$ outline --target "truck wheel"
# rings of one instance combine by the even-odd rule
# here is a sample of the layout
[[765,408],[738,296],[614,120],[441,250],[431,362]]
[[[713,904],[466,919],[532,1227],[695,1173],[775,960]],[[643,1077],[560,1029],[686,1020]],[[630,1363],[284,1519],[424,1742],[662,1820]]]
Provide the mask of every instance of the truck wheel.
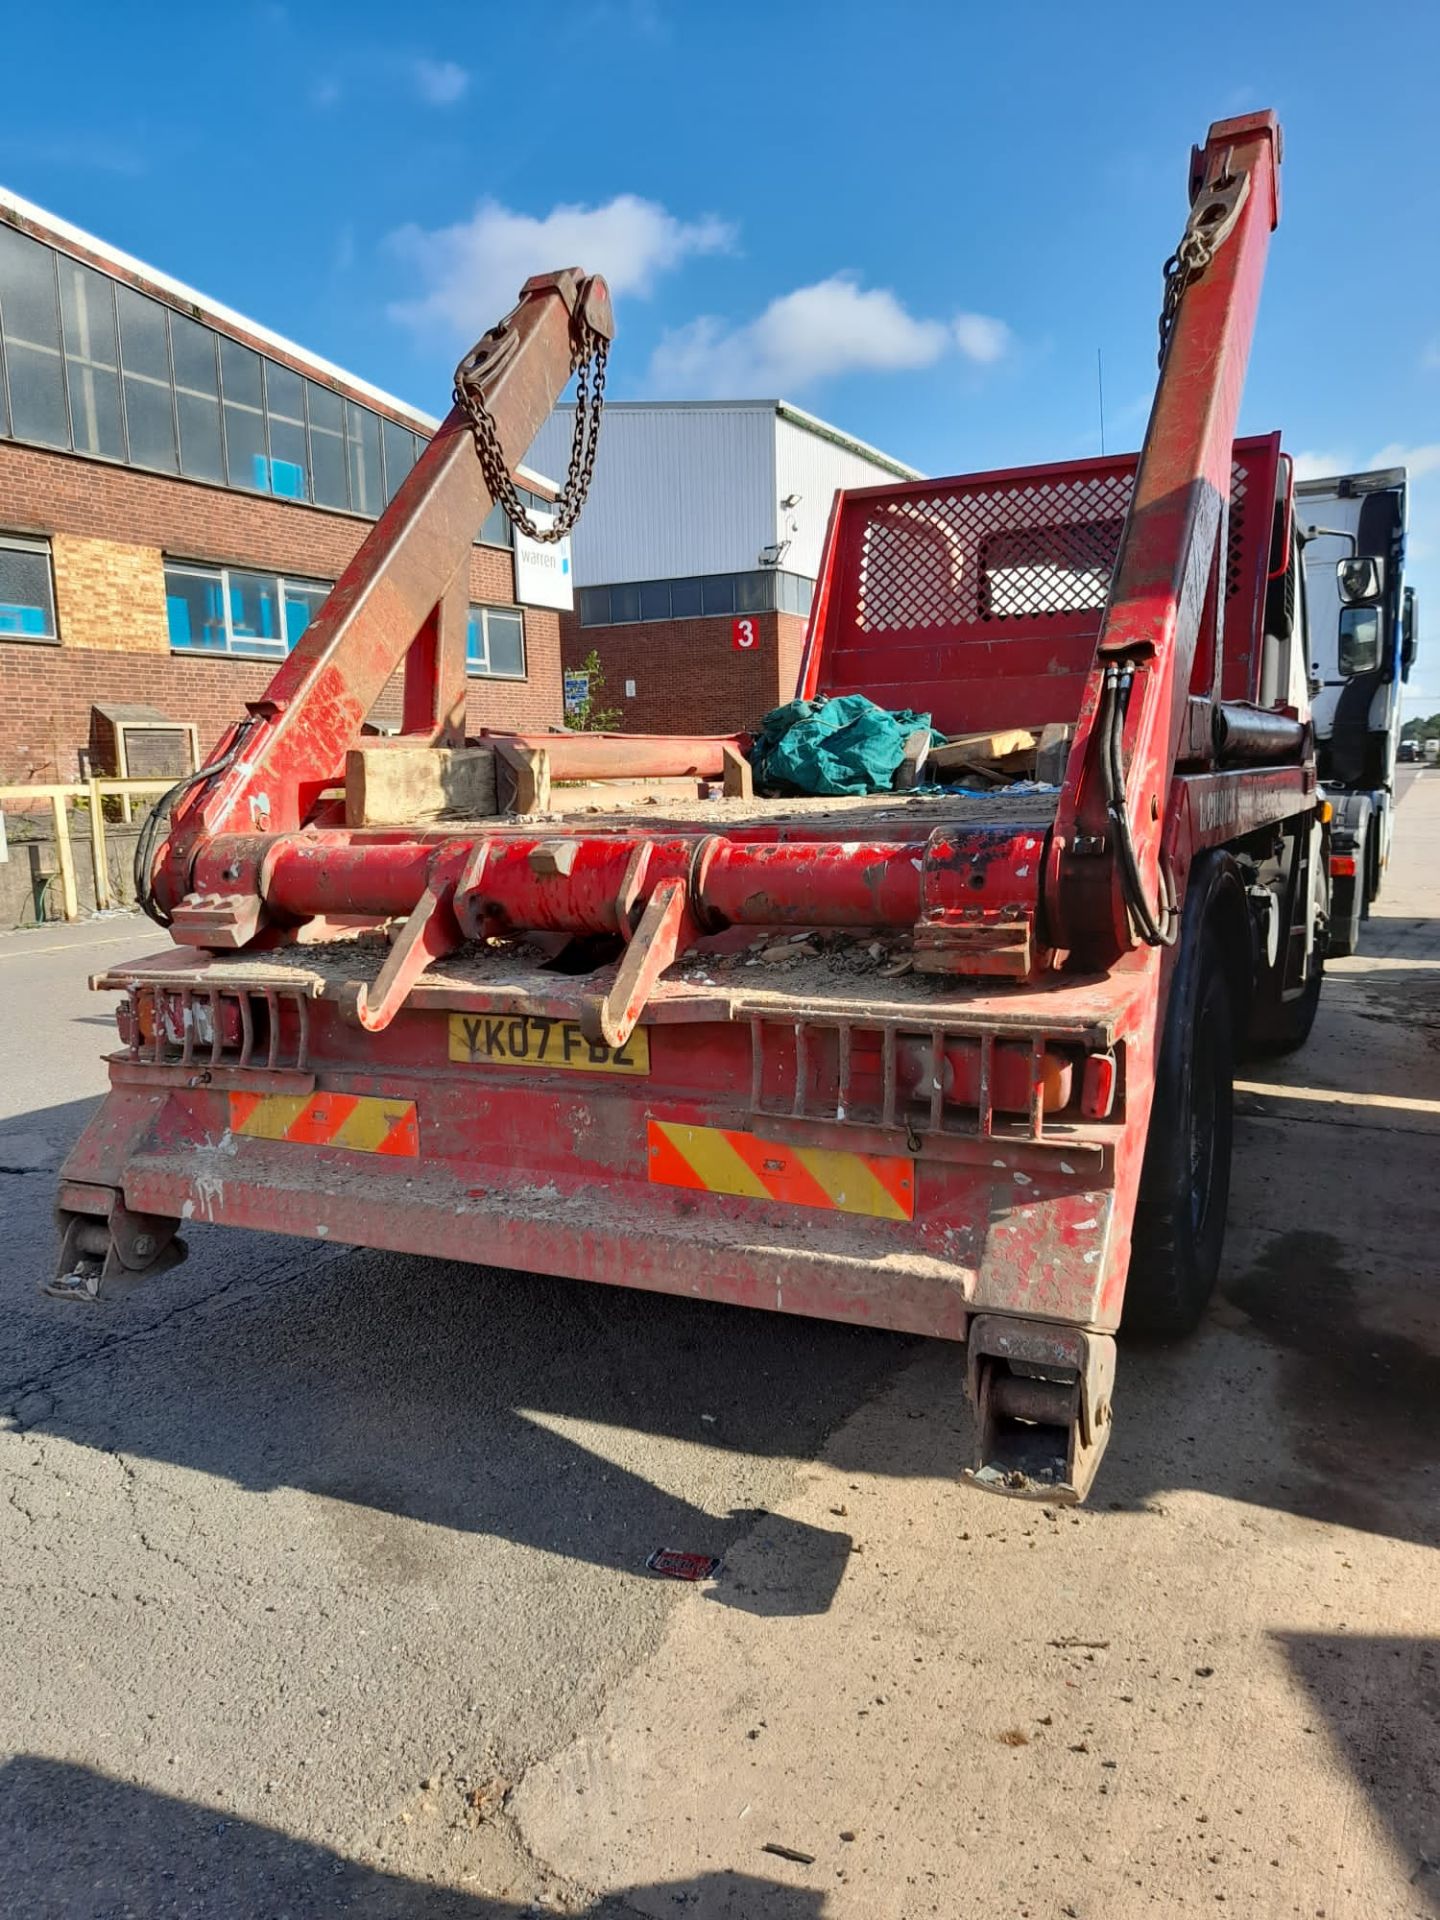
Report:
[[1178,1338],[1194,1329],[1213,1291],[1218,1271],[1228,1204],[1233,1126],[1233,1038],[1231,997],[1218,938],[1205,928],[1191,954],[1181,953],[1172,984],[1132,1239],[1132,1252],[1123,1312],[1124,1327]]

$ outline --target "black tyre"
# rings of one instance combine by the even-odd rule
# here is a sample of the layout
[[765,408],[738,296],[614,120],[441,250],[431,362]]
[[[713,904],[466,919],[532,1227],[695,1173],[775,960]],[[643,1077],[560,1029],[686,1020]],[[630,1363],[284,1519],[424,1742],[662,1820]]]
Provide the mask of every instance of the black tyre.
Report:
[[1233,1130],[1233,1019],[1231,993],[1217,934],[1203,926],[1188,951],[1182,949],[1172,981],[1135,1221],[1123,1316],[1124,1328],[1175,1337],[1191,1332],[1199,1320],[1216,1283],[1228,1206]]
[[1298,1050],[1310,1036],[1318,1010],[1324,975],[1324,955],[1317,952],[1312,959],[1311,973],[1301,994],[1286,1002],[1269,994],[1258,1004],[1245,1051],[1257,1057],[1279,1057]]

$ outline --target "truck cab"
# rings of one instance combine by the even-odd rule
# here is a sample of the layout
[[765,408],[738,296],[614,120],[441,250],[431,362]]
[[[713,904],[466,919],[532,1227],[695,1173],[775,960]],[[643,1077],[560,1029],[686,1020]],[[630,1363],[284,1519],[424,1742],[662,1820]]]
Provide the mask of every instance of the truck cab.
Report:
[[1393,834],[1394,779],[1402,720],[1402,691],[1418,648],[1418,608],[1404,577],[1407,500],[1406,469],[1394,468],[1298,482],[1295,505],[1302,532],[1310,634],[1310,667],[1319,774],[1336,813],[1332,832],[1330,951],[1351,953],[1382,882]]

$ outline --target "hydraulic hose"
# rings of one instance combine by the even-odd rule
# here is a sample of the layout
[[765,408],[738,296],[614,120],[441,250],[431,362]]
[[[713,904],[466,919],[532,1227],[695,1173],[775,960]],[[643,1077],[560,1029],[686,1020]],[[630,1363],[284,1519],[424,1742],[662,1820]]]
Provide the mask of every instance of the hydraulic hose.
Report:
[[1160,895],[1158,919],[1148,902],[1131,833],[1126,796],[1123,748],[1124,697],[1134,679],[1130,669],[1106,668],[1100,721],[1102,786],[1113,830],[1122,884],[1133,923],[1146,943],[1157,947],[1174,945],[1178,933],[1179,913],[1173,882],[1162,857],[1158,864]]
[[185,776],[161,796],[144,821],[136,840],[132,871],[137,902],[148,917],[158,925],[167,928],[172,924],[172,917],[155,898],[153,887],[153,868],[164,828],[176,803],[184,794],[205,784],[229,769],[236,759],[248,735],[257,722],[252,718],[241,722],[231,747],[222,757]]

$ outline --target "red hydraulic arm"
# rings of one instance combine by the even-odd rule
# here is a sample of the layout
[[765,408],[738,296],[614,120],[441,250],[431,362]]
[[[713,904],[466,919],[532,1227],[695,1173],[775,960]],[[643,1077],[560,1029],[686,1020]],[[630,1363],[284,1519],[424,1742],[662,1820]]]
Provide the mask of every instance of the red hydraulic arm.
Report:
[[1182,243],[1167,268],[1161,370],[1116,571],[1079,720],[1049,854],[1044,901],[1050,944],[1103,966],[1140,937],[1163,944],[1174,936],[1174,883],[1163,854],[1171,782],[1186,728],[1192,673],[1212,576],[1223,561],[1234,436],[1270,235],[1279,220],[1280,129],[1273,113],[1263,112],[1212,124],[1205,146],[1192,152],[1191,210]]
[[[403,733],[440,746],[464,741],[468,554],[494,499],[474,447],[469,418],[459,399],[260,700],[250,703],[250,717],[225,737],[215,758],[226,770],[178,802],[165,853],[153,870],[153,899],[162,914],[174,916],[189,888],[197,849],[221,834],[274,835],[295,831],[311,816],[323,790],[343,778],[344,758],[383,688],[404,661]],[[518,465],[588,347],[614,334],[609,295],[604,281],[573,269],[529,279],[514,310],[484,337],[467,364],[472,387],[483,395],[508,469]],[[230,927],[213,905],[199,927],[187,930],[184,913],[176,917],[175,938],[202,935],[197,944],[242,945],[260,924],[261,876],[240,864],[231,877]]]

